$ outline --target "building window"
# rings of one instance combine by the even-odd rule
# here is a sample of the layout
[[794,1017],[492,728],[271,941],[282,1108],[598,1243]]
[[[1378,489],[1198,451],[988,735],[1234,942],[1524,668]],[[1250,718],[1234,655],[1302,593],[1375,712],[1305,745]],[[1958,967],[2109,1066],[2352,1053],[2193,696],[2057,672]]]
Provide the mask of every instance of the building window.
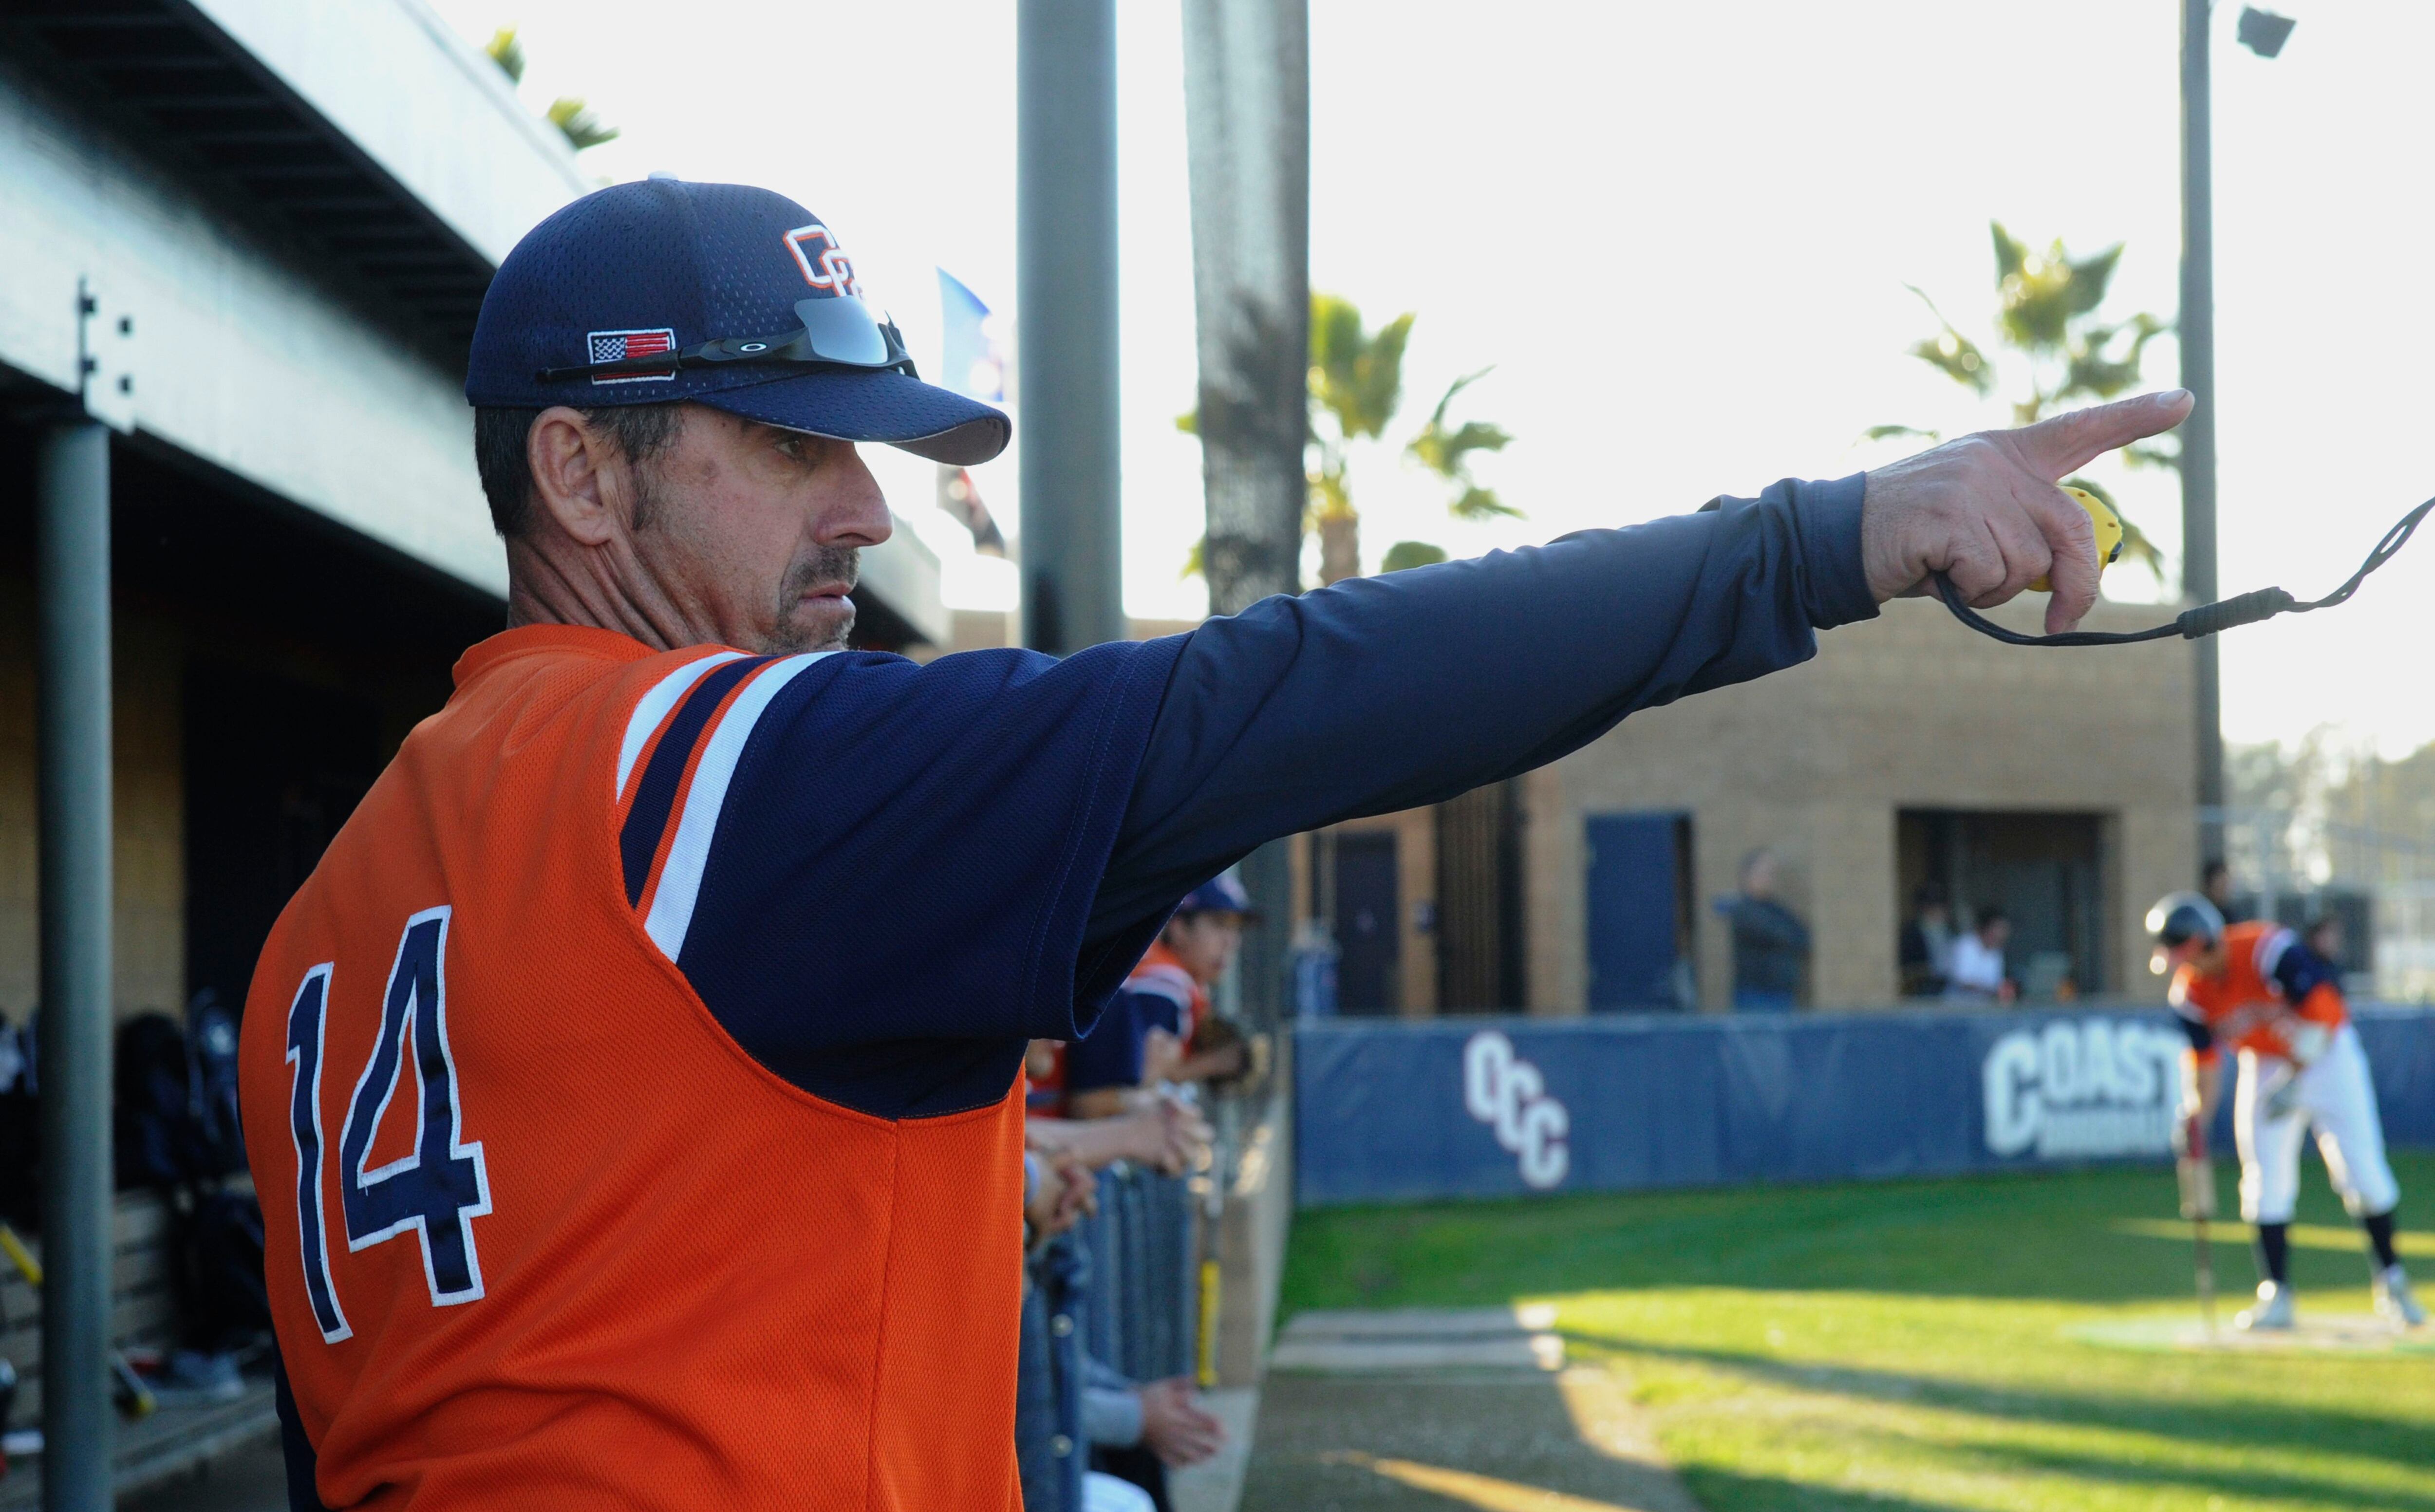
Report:
[[[1897,916],[1906,929],[1917,927],[1922,898],[1943,898],[1949,907],[1949,929],[1956,936],[1972,931],[1983,909],[2000,909],[2011,924],[2003,954],[2005,971],[2022,1003],[2066,1001],[2116,989],[2116,979],[2108,941],[2106,815],[2089,814],[1917,809],[1897,814]],[[1906,995],[1940,995],[1944,989],[1940,973],[1907,970]]]

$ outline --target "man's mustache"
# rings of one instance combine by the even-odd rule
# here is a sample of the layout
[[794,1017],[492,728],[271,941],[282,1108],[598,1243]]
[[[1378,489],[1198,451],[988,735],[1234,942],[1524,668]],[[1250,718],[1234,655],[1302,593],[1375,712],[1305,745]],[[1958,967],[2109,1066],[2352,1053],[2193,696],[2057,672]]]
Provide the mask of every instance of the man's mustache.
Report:
[[791,568],[782,586],[782,603],[790,606],[817,586],[841,584],[850,592],[858,582],[858,548],[821,547]]

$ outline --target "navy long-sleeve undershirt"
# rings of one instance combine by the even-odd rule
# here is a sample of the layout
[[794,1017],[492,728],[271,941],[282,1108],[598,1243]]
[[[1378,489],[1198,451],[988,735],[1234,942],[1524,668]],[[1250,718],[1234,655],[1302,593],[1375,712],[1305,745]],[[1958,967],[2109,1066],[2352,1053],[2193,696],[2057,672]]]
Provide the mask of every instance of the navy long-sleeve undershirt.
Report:
[[[1815,654],[1815,630],[1874,615],[1859,551],[1862,477],[1784,484],[1697,514],[1269,599],[1168,644],[1098,648],[1058,664],[1022,652],[977,653],[919,668],[891,656],[840,656],[800,675],[768,704],[735,765],[677,960],[716,1018],[764,1067],[816,1094],[887,1119],[960,1112],[1005,1096],[1028,1034],[1081,1030],[1182,894],[1265,841],[1338,819],[1429,803],[1551,761],[1595,739],[1630,713],[1798,663]],[[313,1454],[282,1379],[279,1402],[294,1507],[318,1507]]]
[[[678,965],[720,1024],[765,1067],[814,1094],[891,1119],[959,1111],[1003,1095],[1026,1038],[1083,1036],[1182,895],[1264,841],[1345,817],[1425,804],[1553,760],[1593,739],[1632,711],[1790,665],[1814,654],[1816,629],[1874,613],[1858,554],[1862,478],[1785,484],[1699,514],[1273,598],[1178,638],[1097,646],[1062,661],[1010,648],[942,658],[924,667],[886,654],[847,654],[777,667],[749,726],[717,729],[734,765],[690,893],[683,923],[664,922]],[[678,816],[673,794],[730,691],[759,669],[745,658],[706,671],[659,739],[636,790],[669,799],[628,810],[626,855],[651,857]]]
[[1796,664],[1815,655],[1815,631],[1876,614],[1859,555],[1863,474],[1823,484],[1786,479],[1753,500],[1722,499],[1702,512],[1620,529],[1586,531],[1537,547],[1339,583],[1304,595],[1273,597],[1191,631],[1168,680],[1086,933],[1092,942],[1121,936],[1264,841],[1331,822],[1431,803],[1553,761],[1599,736],[1630,713]]

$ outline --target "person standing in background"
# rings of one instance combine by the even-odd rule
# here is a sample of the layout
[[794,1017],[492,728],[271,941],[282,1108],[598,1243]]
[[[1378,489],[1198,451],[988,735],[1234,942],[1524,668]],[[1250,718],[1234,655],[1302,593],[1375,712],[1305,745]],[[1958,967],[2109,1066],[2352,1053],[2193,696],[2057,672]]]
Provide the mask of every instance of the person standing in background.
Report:
[[1255,918],[1248,893],[1232,868],[1187,894],[1087,1037],[1068,1044],[1063,1057],[1064,1090],[1073,1116],[1088,1120],[1121,1113],[1143,1090],[1160,1084],[1229,1080],[1249,1071],[1254,1052],[1234,1024],[1214,1016],[1209,992],[1235,958],[1245,920]]
[[2012,1004],[2018,991],[2007,971],[2005,954],[2012,931],[2011,919],[2000,906],[1990,904],[1978,909],[1976,930],[1954,940],[1950,961],[1945,1001],[1961,1004]]
[[2219,856],[2208,860],[2203,867],[2202,876],[2202,892],[2228,922],[2239,922],[2248,919],[2250,911],[2236,905],[2231,875],[2227,862]]
[[2319,916],[2307,927],[2302,938],[2308,950],[2339,972],[2346,958],[2346,937],[2340,914],[2326,913]]
[[1787,1012],[1795,1008],[1811,946],[1809,931],[1802,919],[1775,897],[1779,862],[1772,851],[1763,848],[1753,851],[1741,862],[1739,895],[1719,901],[1718,907],[1732,928],[1735,974],[1733,1005],[1736,1012]]
[[1913,917],[1903,926],[1897,945],[1902,994],[1907,997],[1935,997],[1942,994],[1946,985],[1954,938],[1949,902],[1942,885],[1926,881],[1915,891]]

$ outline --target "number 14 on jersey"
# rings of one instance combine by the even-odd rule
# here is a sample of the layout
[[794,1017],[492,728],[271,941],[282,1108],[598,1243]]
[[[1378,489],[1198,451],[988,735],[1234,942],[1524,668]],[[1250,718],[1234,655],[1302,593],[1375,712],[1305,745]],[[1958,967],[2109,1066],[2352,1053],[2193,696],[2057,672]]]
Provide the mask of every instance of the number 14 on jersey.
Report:
[[[408,918],[384,995],[379,1036],[349,1102],[338,1148],[343,1231],[351,1253],[410,1233],[416,1236],[433,1306],[454,1305],[481,1298],[484,1290],[471,1220],[491,1211],[482,1144],[463,1143],[458,1079],[446,1034],[444,960],[451,909],[441,905]],[[291,1128],[297,1159],[297,1211],[306,1291],[324,1341],[333,1344],[353,1336],[332,1277],[324,1199],[321,1090],[333,962],[308,971],[288,1011],[285,1060],[291,1069]],[[409,1065],[408,1040],[416,1087],[416,1130],[412,1152],[375,1168],[369,1166],[371,1145]]]

